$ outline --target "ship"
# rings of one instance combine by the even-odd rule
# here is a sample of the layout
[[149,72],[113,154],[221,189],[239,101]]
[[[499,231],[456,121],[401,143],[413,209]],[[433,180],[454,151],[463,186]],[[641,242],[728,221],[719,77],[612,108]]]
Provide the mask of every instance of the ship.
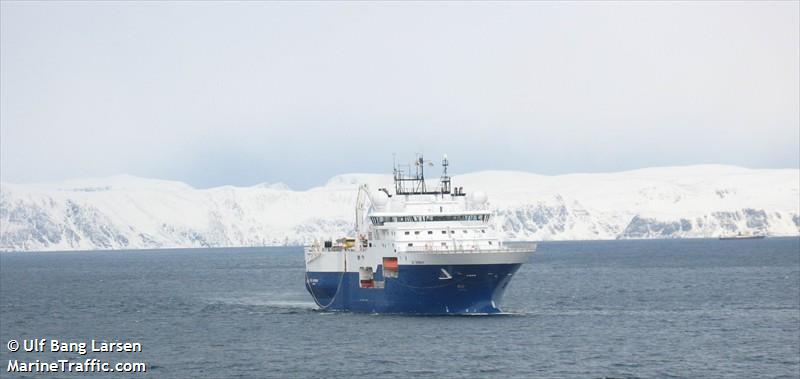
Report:
[[734,240],[757,239],[762,239],[766,237],[764,234],[743,234],[740,232],[736,234],[726,235],[722,235],[717,238],[720,240]]
[[536,249],[535,243],[506,244],[499,238],[486,193],[479,191],[467,193],[464,188],[452,186],[452,179],[447,173],[449,162],[445,154],[441,160],[442,172],[437,184],[429,187],[424,176],[426,166],[434,165],[418,153],[413,164],[393,169],[394,190],[380,188],[375,192],[366,184],[360,185],[356,197],[354,235],[314,242],[304,248],[306,271],[304,285],[320,310],[329,311],[430,315],[501,314],[500,302],[511,280],[522,264],[528,262]]

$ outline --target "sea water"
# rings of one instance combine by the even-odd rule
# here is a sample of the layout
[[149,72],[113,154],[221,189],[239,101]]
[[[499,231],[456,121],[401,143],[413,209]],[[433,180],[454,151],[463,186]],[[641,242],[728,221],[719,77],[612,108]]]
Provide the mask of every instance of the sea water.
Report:
[[[105,375],[111,377],[194,378],[251,377],[414,377],[419,378],[504,377],[785,377],[800,377],[800,238],[769,238],[761,240],[673,240],[545,242],[512,279],[501,307],[508,315],[430,317],[319,312],[305,290],[302,249],[296,247],[92,252],[0,253],[0,377],[64,377],[69,375],[6,373],[9,360],[83,360],[91,356],[102,360],[147,362],[147,373]],[[128,353],[30,352],[9,352],[7,344],[12,338],[20,342],[41,339],[69,342],[139,343],[142,350]]]

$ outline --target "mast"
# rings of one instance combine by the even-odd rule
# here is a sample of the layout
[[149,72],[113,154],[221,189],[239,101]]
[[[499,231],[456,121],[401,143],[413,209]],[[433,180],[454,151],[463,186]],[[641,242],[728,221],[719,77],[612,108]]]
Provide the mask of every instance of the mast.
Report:
[[[414,162],[415,170],[414,175],[406,175],[406,173],[395,165],[393,171],[394,175],[395,191],[396,195],[444,195],[449,194],[452,196],[464,196],[463,191],[459,188],[456,192],[452,192],[451,179],[447,172],[449,165],[449,161],[446,155],[443,156],[442,161],[443,172],[440,178],[441,185],[437,188],[432,190],[428,189],[425,181],[424,172],[424,167],[426,163],[433,165],[432,161],[426,161],[422,154],[418,154]],[[410,165],[407,170],[410,172]]]
[[442,160],[442,164],[443,170],[442,175],[440,180],[442,185],[441,190],[441,194],[450,194],[450,178],[447,173],[447,170],[449,165],[449,161],[446,154],[444,154]]

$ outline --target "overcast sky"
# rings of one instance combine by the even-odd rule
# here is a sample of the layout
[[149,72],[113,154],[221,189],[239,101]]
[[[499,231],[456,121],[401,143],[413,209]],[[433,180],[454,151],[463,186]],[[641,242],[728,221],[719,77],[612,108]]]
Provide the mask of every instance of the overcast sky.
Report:
[[299,190],[324,183],[332,175],[350,172],[390,172],[393,152],[405,161],[421,150],[434,159],[447,152],[455,173],[490,169],[519,170],[546,174],[617,171],[642,167],[718,163],[760,168],[796,168],[800,162],[800,11],[799,2],[607,3],[583,2],[440,3],[360,2],[326,3],[243,2],[239,3],[133,2],[1,2],[0,99],[0,179],[14,183],[126,174],[185,181],[197,187],[283,182]]

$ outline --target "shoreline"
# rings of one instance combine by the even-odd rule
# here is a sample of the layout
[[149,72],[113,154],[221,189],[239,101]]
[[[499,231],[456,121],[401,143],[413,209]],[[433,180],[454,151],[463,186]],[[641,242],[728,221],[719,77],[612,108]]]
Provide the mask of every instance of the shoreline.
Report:
[[[94,249],[88,250],[84,249],[66,250],[0,250],[0,254],[50,253],[105,253],[126,252],[157,253],[165,251],[191,251],[202,250],[209,251],[218,250],[222,251],[235,249],[236,250],[275,249],[276,248],[294,248],[301,249],[305,245],[266,245],[264,246],[237,246],[215,247],[172,247],[150,248],[108,249]],[[695,237],[673,238],[639,238],[582,240],[578,239],[572,240],[522,240],[504,241],[504,244],[532,243],[541,244],[552,244],[584,242],[601,243],[626,242],[692,240],[693,241],[710,240],[724,242],[731,242],[754,241],[776,239],[800,239],[800,234],[794,235],[767,236],[761,239],[721,240],[717,237]]]

